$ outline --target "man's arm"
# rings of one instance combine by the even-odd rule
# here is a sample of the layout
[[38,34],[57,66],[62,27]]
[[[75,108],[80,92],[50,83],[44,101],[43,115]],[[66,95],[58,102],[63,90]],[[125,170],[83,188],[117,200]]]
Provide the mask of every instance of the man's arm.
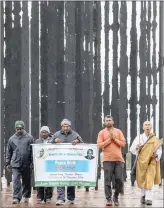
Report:
[[59,137],[58,132],[57,132],[53,134],[52,137],[52,141],[53,145],[55,143],[61,143],[63,141],[57,137]]
[[111,139],[110,138],[104,141],[104,139],[101,131],[98,135],[97,142],[97,144],[99,148],[103,148],[110,144],[111,143]]
[[125,137],[124,136],[121,130],[119,133],[119,138],[113,138],[113,140],[117,145],[121,147],[125,147],[126,143]]
[[36,143],[35,142],[34,138],[32,136],[30,143],[30,164],[34,163],[33,162],[33,151],[32,144]]
[[77,133],[77,138],[75,139],[79,140],[79,143],[84,143],[81,137],[77,132],[76,135]]
[[6,153],[6,166],[10,165],[11,157],[12,159],[13,150],[11,144],[11,140],[9,139],[7,144]]
[[135,155],[139,154],[138,153],[137,147],[139,144],[139,137],[136,137],[133,142],[130,148],[130,152]]

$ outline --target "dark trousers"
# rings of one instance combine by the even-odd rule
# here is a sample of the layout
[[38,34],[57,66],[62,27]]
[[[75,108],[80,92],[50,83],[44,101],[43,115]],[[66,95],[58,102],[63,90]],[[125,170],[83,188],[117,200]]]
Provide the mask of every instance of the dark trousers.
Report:
[[[71,201],[73,201],[75,198],[75,187],[67,187],[67,199]],[[65,187],[57,187],[57,194],[58,194],[57,198],[58,200],[62,200],[65,201]]]
[[47,199],[51,199],[53,194],[53,188],[51,187],[38,187],[37,190],[37,199],[40,199],[45,201],[45,203]]
[[[30,198],[31,196],[31,170],[28,166],[28,168],[12,168],[13,180],[13,198],[16,199],[21,200],[23,195],[24,198]],[[22,180],[22,185],[21,182],[21,178]]]
[[112,196],[112,191],[111,184],[113,175],[114,173],[115,179],[115,190],[114,197],[117,198],[121,192],[123,185],[123,175],[124,167],[124,163],[120,162],[110,162],[106,161],[103,163],[104,171],[104,179],[105,195],[107,200],[111,200]]

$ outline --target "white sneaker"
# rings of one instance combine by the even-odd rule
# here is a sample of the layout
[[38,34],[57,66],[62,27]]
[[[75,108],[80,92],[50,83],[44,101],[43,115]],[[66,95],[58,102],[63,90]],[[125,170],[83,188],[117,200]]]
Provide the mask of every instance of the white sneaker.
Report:
[[68,204],[74,204],[74,200],[68,200]]
[[56,203],[56,205],[64,205],[66,203],[62,200],[58,200]]
[[29,198],[23,198],[23,202],[25,203],[29,203]]
[[46,204],[51,204],[51,199],[47,199],[46,202]]

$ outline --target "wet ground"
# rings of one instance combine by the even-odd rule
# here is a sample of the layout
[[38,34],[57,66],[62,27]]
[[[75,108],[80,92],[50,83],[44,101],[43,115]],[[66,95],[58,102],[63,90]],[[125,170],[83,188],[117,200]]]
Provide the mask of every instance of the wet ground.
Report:
[[[89,192],[85,192],[85,188],[81,188],[76,190],[76,198],[75,203],[74,205],[70,205],[66,204],[60,207],[105,207],[105,201],[103,183],[103,171],[102,173],[102,177],[99,181],[99,190],[95,192],[94,188],[90,188]],[[2,188],[1,196],[2,202],[0,207],[4,208],[11,207],[44,207],[48,208],[52,207],[56,207],[55,203],[56,201],[56,189],[54,189],[54,194],[53,199],[51,205],[42,204],[37,206],[36,201],[36,191],[33,191],[32,196],[28,205],[23,204],[22,202],[18,205],[12,205],[12,184],[10,187],[6,187],[6,182],[3,178],[3,190]],[[118,207],[148,207],[148,206],[140,204],[140,191],[136,186],[132,188],[130,181],[129,176],[126,183],[125,181],[124,195],[120,196],[120,206]],[[160,186],[155,186],[154,189],[154,194],[153,205],[149,207],[164,207],[163,194],[163,190],[164,186],[158,187]]]

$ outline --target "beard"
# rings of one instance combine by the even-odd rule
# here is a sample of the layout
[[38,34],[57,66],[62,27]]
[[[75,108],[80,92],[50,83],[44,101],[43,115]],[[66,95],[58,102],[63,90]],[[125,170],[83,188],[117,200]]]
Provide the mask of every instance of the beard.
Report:
[[104,125],[108,128],[113,127],[111,126],[113,125],[109,124]]

